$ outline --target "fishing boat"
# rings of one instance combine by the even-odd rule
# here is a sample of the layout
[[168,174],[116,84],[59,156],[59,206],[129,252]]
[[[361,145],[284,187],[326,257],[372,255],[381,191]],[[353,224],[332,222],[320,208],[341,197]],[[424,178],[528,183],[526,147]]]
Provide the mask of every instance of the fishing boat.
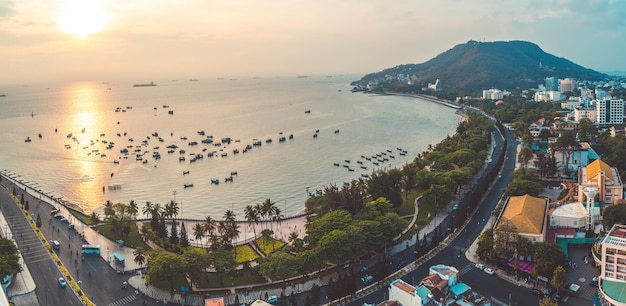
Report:
[[150,87],[157,86],[157,84],[155,84],[155,83],[151,81],[150,83],[144,83],[134,84],[133,87]]
[[189,183],[191,184],[184,184],[184,188],[189,188],[193,187],[193,184]]

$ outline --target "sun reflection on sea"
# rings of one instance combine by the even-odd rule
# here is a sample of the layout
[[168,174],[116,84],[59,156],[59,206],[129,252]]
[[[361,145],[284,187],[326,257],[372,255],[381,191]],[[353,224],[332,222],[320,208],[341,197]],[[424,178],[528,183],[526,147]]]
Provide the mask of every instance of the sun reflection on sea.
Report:
[[72,84],[66,92],[65,118],[64,122],[67,128],[71,131],[72,135],[68,140],[68,146],[72,148],[67,150],[68,156],[73,161],[71,169],[75,176],[73,179],[76,183],[71,191],[76,197],[82,206],[92,209],[103,204],[101,199],[104,186],[109,185],[110,175],[110,166],[112,162],[106,155],[106,150],[101,138],[105,137],[106,125],[104,119],[97,115],[103,113],[105,89],[101,85],[94,83],[82,82]]

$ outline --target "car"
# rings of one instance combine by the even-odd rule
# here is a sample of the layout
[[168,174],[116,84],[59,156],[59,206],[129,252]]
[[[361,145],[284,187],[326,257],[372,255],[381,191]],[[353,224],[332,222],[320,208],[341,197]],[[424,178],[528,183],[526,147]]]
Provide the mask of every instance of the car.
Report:
[[64,218],[62,214],[57,212],[53,217],[57,219],[59,219]]
[[67,219],[64,217],[63,216],[60,220],[60,222],[65,223],[69,223],[68,219]]
[[373,278],[373,276],[369,275],[367,275],[361,278],[362,282],[366,285],[368,285],[372,282]]
[[123,289],[127,289],[128,288],[128,284],[125,280],[122,284],[121,288]]
[[482,270],[484,269],[484,265],[479,263],[475,264],[475,267],[478,269]]
[[560,301],[562,298],[560,294],[555,294],[552,299],[556,302]]
[[540,290],[536,288],[531,288],[530,291],[534,294],[538,295],[539,296],[543,295],[543,292]]
[[492,269],[490,268],[486,268],[484,269],[485,273],[486,273],[490,275],[494,275],[495,273],[496,272]]
[[58,282],[61,288],[62,287],[66,287],[67,283],[65,279],[62,277],[61,276],[58,280]]
[[551,296],[554,292],[554,288],[548,288],[544,293],[544,297],[547,298]]
[[598,277],[596,276],[597,277],[593,277],[589,284],[589,285],[593,286],[598,287]]
[[270,296],[267,300],[268,303],[277,303],[279,300],[277,296]]
[[69,224],[68,227],[68,229],[73,229],[76,227],[72,224]]

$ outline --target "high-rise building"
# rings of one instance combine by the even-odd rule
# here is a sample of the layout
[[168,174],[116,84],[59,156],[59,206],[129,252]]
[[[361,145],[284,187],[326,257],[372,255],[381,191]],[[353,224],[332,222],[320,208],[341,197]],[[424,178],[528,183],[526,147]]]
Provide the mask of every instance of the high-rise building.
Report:
[[602,305],[626,305],[626,226],[621,224],[615,224],[603,240],[601,244],[601,272],[598,285],[600,293],[599,295]]
[[597,118],[596,122],[600,127],[604,127],[610,125],[618,125],[624,123],[624,103],[623,99],[618,99],[608,96],[601,99],[596,100],[596,114]]
[[572,92],[576,90],[576,82],[574,79],[570,78],[567,78],[560,81],[560,91],[563,92]]
[[559,89],[559,80],[555,77],[549,77],[545,79],[545,91],[558,91]]

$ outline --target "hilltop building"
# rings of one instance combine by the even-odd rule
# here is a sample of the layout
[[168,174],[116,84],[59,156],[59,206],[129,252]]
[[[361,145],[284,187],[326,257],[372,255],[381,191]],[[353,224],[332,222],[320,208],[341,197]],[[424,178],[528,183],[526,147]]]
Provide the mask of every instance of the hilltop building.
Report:
[[429,83],[428,85],[428,89],[435,92],[439,92],[442,91],[442,87],[441,83],[439,79],[438,79],[434,82],[436,83]]
[[506,96],[510,95],[510,92],[506,91],[502,91],[498,89],[491,89],[487,90],[483,90],[483,94],[482,99],[497,100],[502,99]]
[[567,78],[560,81],[560,91],[563,92],[574,92],[576,89],[576,82],[574,79],[570,78]]
[[559,89],[559,82],[558,78],[554,77],[549,77],[545,79],[545,90],[548,91],[558,91]]
[[601,271],[598,285],[600,298],[603,305],[626,305],[626,226],[619,224],[615,224],[603,240],[601,244]]

